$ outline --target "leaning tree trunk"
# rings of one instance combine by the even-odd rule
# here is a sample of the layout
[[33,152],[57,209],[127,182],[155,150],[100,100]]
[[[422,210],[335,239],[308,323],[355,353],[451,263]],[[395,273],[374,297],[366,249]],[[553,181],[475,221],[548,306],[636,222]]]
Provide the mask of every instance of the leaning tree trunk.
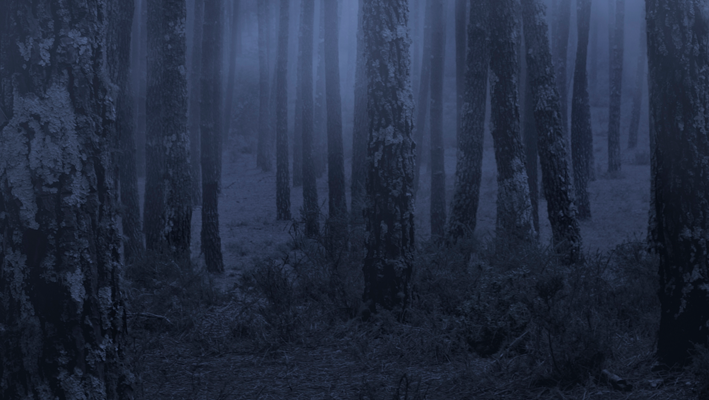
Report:
[[635,85],[633,96],[633,102],[629,130],[628,148],[632,149],[636,147],[637,143],[640,119],[642,109],[643,89],[644,86],[647,81],[646,73],[647,65],[647,37],[644,20],[641,24],[641,31],[639,51]]
[[660,361],[669,366],[688,363],[695,344],[705,345],[709,336],[709,316],[707,302],[709,295],[709,251],[706,239],[709,235],[709,222],[706,211],[709,207],[709,138],[706,133],[709,128],[706,111],[709,107],[709,88],[706,84],[709,74],[709,49],[706,45],[709,40],[709,17],[703,8],[705,2],[697,0],[647,0],[646,8],[652,154],[651,161],[651,185],[652,189],[650,234],[660,261],[659,276],[660,323],[657,345],[657,355]]
[[360,227],[364,225],[364,218],[362,212],[364,205],[365,195],[367,139],[367,85],[365,72],[366,62],[364,58],[365,53],[362,28],[363,30],[362,10],[363,0],[359,0],[358,30],[357,35],[357,53],[355,79],[354,106],[353,143],[352,169],[351,172],[351,215],[350,222],[352,227]]
[[431,174],[431,190],[430,213],[431,235],[433,239],[443,237],[446,218],[445,175],[443,135],[443,83],[445,52],[444,6],[442,0],[434,0],[431,9],[431,17],[433,26],[431,43],[430,114],[430,131],[431,135],[430,150]]
[[107,56],[107,65],[109,72],[109,76],[117,92],[113,94],[116,104],[116,131],[119,143],[118,169],[119,173],[121,210],[123,237],[123,245],[124,263],[129,264],[133,263],[142,256],[144,249],[142,226],[140,216],[136,163],[136,149],[134,133],[133,94],[129,78],[130,68],[130,53],[132,21],[135,9],[133,1],[110,1],[108,28],[106,40],[108,45]]
[[0,399],[132,399],[132,375],[125,364],[124,343],[126,314],[120,284],[119,234],[117,225],[116,116],[109,82],[106,61],[106,27],[118,5],[105,0],[63,1],[37,0],[30,7],[25,0],[3,0],[0,19],[0,160],[0,296]]
[[146,144],[146,160],[147,164],[144,216],[147,249],[166,253],[183,265],[190,262],[190,249],[192,206],[191,180],[189,161],[189,141],[186,124],[187,102],[185,65],[186,59],[186,44],[185,29],[174,29],[183,25],[186,17],[186,0],[148,0],[149,69],[148,137]]
[[325,51],[325,71],[327,123],[328,170],[329,208],[328,225],[334,244],[340,244],[346,235],[347,225],[347,211],[345,191],[344,157],[343,152],[341,95],[340,90],[339,51],[338,40],[339,36],[338,17],[338,2],[333,0],[326,0],[324,5]]
[[488,16],[488,0],[473,0],[470,6],[467,48],[467,65],[465,85],[465,94],[462,109],[462,125],[458,143],[459,154],[457,158],[455,188],[448,230],[449,240],[454,241],[464,236],[472,234],[475,230],[482,171],[483,147],[486,106],[486,95],[488,76],[489,59]]
[[620,133],[622,79],[623,54],[624,36],[624,22],[625,0],[616,0],[615,21],[615,31],[613,37],[613,45],[611,49],[610,60],[611,64],[610,73],[610,85],[608,140],[608,172],[612,173],[620,171],[621,167],[621,156]]
[[414,182],[414,193],[417,193],[420,182],[420,172],[423,159],[423,144],[428,108],[430,86],[431,60],[432,48],[431,43],[432,27],[431,8],[434,0],[425,0],[425,8],[422,57],[420,70],[421,72],[419,84],[418,100],[414,111],[416,112],[416,122],[414,126],[414,140],[416,144],[416,155],[414,171],[415,171]]
[[290,203],[290,186],[288,154],[287,86],[288,33],[289,27],[289,0],[280,0],[280,11],[278,35],[278,44],[275,76],[276,84],[276,143],[277,173],[276,192],[277,220],[291,220]]
[[517,83],[518,61],[515,44],[516,38],[515,0],[495,0],[490,3],[490,73],[491,121],[498,175],[497,216],[497,236],[500,241],[531,241],[536,235],[533,224],[527,174],[525,170],[525,156],[520,137],[520,118],[518,106],[518,92]]
[[192,183],[192,205],[197,206],[202,205],[201,174],[200,149],[200,85],[202,50],[202,36],[204,17],[204,0],[194,0],[194,32],[192,54],[192,60],[190,74],[190,85],[188,111],[188,129],[190,137],[190,152]]
[[201,250],[205,258],[205,264],[208,271],[216,273],[224,272],[224,268],[219,227],[218,199],[221,183],[222,157],[222,130],[223,125],[219,106],[221,90],[222,43],[221,39],[222,35],[223,8],[221,2],[207,0],[204,5],[204,17],[202,51],[202,64],[200,114],[202,185],[202,193],[203,201],[201,213],[202,219],[201,236]]
[[314,16],[315,8],[314,0],[302,0],[302,13],[300,31],[300,78],[302,106],[302,153],[303,157],[302,164],[303,190],[303,207],[305,223],[305,232],[308,237],[318,236],[319,230],[319,217],[318,198],[313,149],[313,57]]
[[544,5],[538,0],[522,0],[527,65],[529,69],[530,77],[529,82],[532,86],[532,100],[535,105],[534,115],[538,134],[538,145],[544,195],[547,201],[548,216],[552,230],[553,243],[556,250],[566,263],[576,262],[580,256],[581,246],[580,230],[573,201],[573,190],[570,180],[565,136],[559,111],[562,106],[559,93],[556,89],[547,33],[548,29],[544,17]]
[[[369,135],[367,165],[366,252],[363,268],[365,284],[363,298],[369,312],[376,312],[378,307],[392,310],[402,317],[408,303],[409,289],[413,266],[414,240],[414,212],[413,195],[414,159],[412,133],[412,98],[410,81],[409,38],[407,27],[408,13],[407,0],[363,0],[363,31],[364,35],[368,100],[367,104]],[[381,40],[386,33],[388,40]]]
[[588,88],[588,82],[586,70],[590,25],[591,0],[577,0],[578,42],[574,76],[574,85],[572,101],[572,122],[571,139],[574,183],[578,218],[584,220],[592,218],[588,191],[589,172],[593,169],[590,165],[592,161],[593,141]]
[[258,9],[258,41],[259,63],[259,112],[258,131],[257,154],[257,165],[262,171],[267,172],[271,171],[272,167],[271,154],[271,132],[269,120],[270,101],[269,94],[269,76],[270,66],[269,55],[270,33],[270,22],[268,6],[269,1],[259,1],[257,5]]

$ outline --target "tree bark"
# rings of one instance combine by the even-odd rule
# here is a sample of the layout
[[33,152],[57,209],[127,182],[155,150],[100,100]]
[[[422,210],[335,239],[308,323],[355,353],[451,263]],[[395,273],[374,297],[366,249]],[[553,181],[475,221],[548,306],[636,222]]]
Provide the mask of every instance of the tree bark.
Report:
[[328,166],[329,212],[328,221],[330,233],[334,244],[342,243],[346,235],[347,227],[347,211],[345,191],[344,157],[343,152],[341,95],[340,88],[339,53],[338,2],[334,0],[326,0],[324,5],[325,51],[325,67],[327,122]]
[[257,165],[263,172],[268,172],[272,170],[271,149],[270,142],[272,142],[269,118],[270,103],[269,80],[270,63],[269,50],[271,40],[270,35],[269,1],[259,1],[257,5],[258,31],[259,71],[259,116],[257,152]]
[[124,343],[126,314],[120,284],[120,242],[117,221],[118,191],[115,149],[117,145],[115,104],[108,79],[109,73],[105,55],[115,50],[106,47],[106,28],[119,4],[102,0],[56,2],[41,0],[29,4],[21,0],[4,0],[0,17],[0,106],[4,117],[0,119],[0,232],[0,341],[0,399],[133,399],[132,375],[125,364]]
[[581,235],[573,199],[573,189],[570,182],[567,151],[567,141],[563,128],[559,110],[562,106],[559,93],[556,89],[552,66],[552,62],[547,35],[547,28],[544,17],[544,6],[537,0],[522,0],[526,50],[527,54],[526,59],[531,78],[529,82],[532,86],[532,100],[535,105],[534,115],[538,134],[539,157],[542,171],[542,184],[547,204],[548,216],[552,230],[553,243],[556,251],[565,263],[574,263],[579,259],[581,250]]
[[431,192],[430,213],[431,235],[435,240],[443,237],[446,217],[445,175],[443,133],[443,78],[445,53],[444,5],[442,0],[434,0],[431,9],[431,17],[433,26],[431,43],[430,116],[430,122],[431,144],[430,149],[431,171]]
[[[413,193],[414,161],[411,114],[412,97],[410,82],[409,40],[407,27],[408,13],[407,0],[363,0],[363,26],[367,81],[369,138],[367,164],[367,205],[365,212],[367,223],[366,247],[367,253],[363,267],[365,285],[363,297],[367,309],[366,313],[376,312],[378,307],[392,310],[402,318],[408,303],[410,281],[413,267],[414,237],[414,214]],[[387,40],[382,40],[383,35],[387,35]]]
[[462,110],[465,94],[466,44],[466,15],[468,4],[468,0],[456,0],[455,7],[455,46],[456,52],[455,56],[456,64],[456,134],[457,138],[461,135],[462,123]]
[[[526,170],[528,178],[529,191],[532,208],[532,215],[535,231],[539,232],[539,196],[538,157],[539,152],[538,143],[538,136],[534,114],[535,105],[533,99],[532,84],[532,80],[529,68],[526,61],[526,58],[523,53],[519,60],[522,65],[520,76],[521,86],[524,93],[522,100],[522,134],[524,145],[526,161]],[[528,34],[524,31],[524,35]],[[524,49],[526,51],[526,45]]]
[[202,49],[202,64],[200,114],[202,182],[202,190],[203,202],[201,212],[202,217],[201,238],[201,250],[204,255],[207,270],[214,273],[220,273],[224,271],[219,224],[218,201],[221,183],[222,157],[222,132],[223,122],[219,105],[221,90],[222,42],[223,4],[218,1],[205,1]]
[[641,114],[642,110],[643,88],[647,80],[646,74],[647,72],[647,37],[644,20],[641,24],[641,30],[639,51],[638,62],[636,72],[635,90],[633,94],[633,102],[629,130],[628,148],[632,149],[636,147],[638,138],[638,133]]
[[353,150],[351,180],[351,215],[350,222],[352,226],[364,226],[364,217],[362,211],[364,207],[365,195],[366,167],[367,141],[367,85],[365,71],[366,65],[363,35],[363,9],[363,0],[359,0],[359,8],[357,42],[357,62],[355,76],[354,111],[353,138]]
[[591,0],[577,0],[578,41],[574,77],[574,85],[572,101],[572,124],[571,139],[574,183],[578,218],[584,220],[592,218],[588,191],[589,172],[592,168],[593,139],[589,101],[588,82],[586,70],[590,25]]
[[420,182],[420,171],[423,158],[423,144],[428,108],[430,86],[431,60],[432,48],[431,44],[432,26],[431,9],[434,0],[424,0],[426,9],[424,19],[423,44],[421,66],[420,70],[421,74],[419,84],[418,100],[416,104],[416,122],[414,126],[414,139],[416,148],[415,150],[416,154],[414,172],[415,172],[414,183],[414,194],[417,193]]
[[709,19],[704,8],[705,3],[698,0],[647,0],[646,5],[651,131],[651,205],[650,236],[660,260],[659,274],[660,280],[659,298],[661,306],[657,353],[660,362],[669,366],[688,364],[695,344],[706,344],[709,333],[709,316],[707,302],[709,295],[709,252],[706,239],[709,234],[709,220],[705,211],[709,208],[709,165],[705,162],[709,154],[709,139],[706,134],[709,125],[705,113],[709,106],[709,89],[705,83],[709,77],[709,50],[706,45],[709,40]]
[[553,56],[557,89],[560,95],[562,127],[565,137],[568,137],[568,102],[567,79],[567,68],[568,46],[570,32],[571,0],[559,0],[558,7],[555,11],[554,31],[553,40]]
[[625,0],[616,0],[615,21],[615,31],[613,37],[613,45],[611,48],[610,60],[611,63],[610,74],[609,125],[608,126],[608,172],[611,173],[619,172],[621,168],[620,124],[621,114],[622,70],[623,64],[624,24]]
[[190,136],[190,152],[192,183],[192,205],[197,206],[202,205],[200,146],[200,85],[202,50],[202,37],[204,18],[204,0],[194,0],[194,33],[192,55],[192,67],[190,73],[189,87],[188,122],[188,128]]
[[290,201],[290,184],[288,154],[288,130],[287,89],[288,31],[289,29],[289,0],[280,0],[280,17],[276,66],[276,123],[277,177],[276,199],[277,203],[277,220],[291,220]]
[[319,217],[318,198],[313,150],[313,57],[314,17],[315,7],[314,0],[302,0],[300,34],[300,78],[302,102],[302,147],[303,159],[302,168],[305,229],[306,236],[315,238],[319,233]]
[[531,241],[536,235],[533,224],[527,174],[525,170],[525,156],[520,137],[520,118],[518,106],[518,94],[517,81],[518,63],[515,46],[516,24],[514,0],[490,0],[490,73],[491,121],[498,175],[497,216],[497,239],[503,241]]
[[488,18],[489,14],[488,0],[473,0],[470,6],[467,48],[467,65],[465,85],[465,94],[462,109],[462,122],[461,133],[458,137],[458,147],[459,153],[457,158],[455,188],[448,230],[449,240],[454,241],[474,232],[477,220],[476,216],[479,202],[479,196],[482,172],[483,148],[486,106],[486,95],[488,78],[489,56]]
[[190,260],[192,201],[190,168],[189,163],[189,140],[186,127],[187,101],[185,65],[186,59],[186,40],[184,26],[186,15],[186,0],[149,0],[148,4],[149,66],[149,82],[148,137],[146,149],[147,163],[144,216],[147,249],[168,254],[182,265],[188,264]]

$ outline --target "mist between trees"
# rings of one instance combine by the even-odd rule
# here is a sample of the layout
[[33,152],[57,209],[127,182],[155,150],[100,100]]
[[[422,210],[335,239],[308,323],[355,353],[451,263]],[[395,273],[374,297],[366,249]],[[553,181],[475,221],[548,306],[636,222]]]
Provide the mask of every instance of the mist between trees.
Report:
[[701,398],[709,393],[709,246],[708,118],[709,22],[704,0],[39,0],[0,0],[0,327],[0,399],[159,398],[530,398],[543,396],[625,398]]

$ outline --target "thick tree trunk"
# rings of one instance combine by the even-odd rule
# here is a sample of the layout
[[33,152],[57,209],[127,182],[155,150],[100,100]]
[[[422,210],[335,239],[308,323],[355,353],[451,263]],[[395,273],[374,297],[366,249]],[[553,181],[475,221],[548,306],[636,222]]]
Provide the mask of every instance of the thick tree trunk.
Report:
[[192,205],[197,206],[202,205],[201,173],[200,150],[200,84],[202,53],[202,37],[204,18],[204,0],[194,0],[194,32],[192,54],[192,67],[190,71],[189,89],[188,120],[188,127],[190,138],[190,153],[192,180]]
[[280,21],[278,31],[278,44],[275,77],[276,77],[276,140],[277,175],[276,192],[277,220],[291,220],[290,201],[290,184],[288,154],[288,124],[287,93],[287,75],[289,16],[289,0],[280,0]]
[[574,85],[572,101],[572,122],[571,139],[574,183],[578,218],[583,220],[592,218],[588,191],[589,171],[594,168],[588,164],[592,163],[593,140],[586,69],[590,24],[591,0],[577,0],[578,41],[574,77]]
[[570,182],[567,151],[566,147],[567,141],[562,125],[559,109],[562,107],[559,94],[556,89],[552,66],[552,62],[547,35],[547,28],[544,16],[544,6],[537,0],[522,0],[526,54],[526,59],[530,74],[529,82],[532,86],[532,100],[535,105],[534,115],[538,134],[538,145],[544,195],[547,201],[548,216],[552,230],[553,245],[566,264],[576,262],[580,256],[581,246],[580,230],[573,201],[573,189]]
[[[521,85],[524,95],[522,98],[522,135],[524,144],[526,161],[526,170],[528,178],[529,191],[532,208],[532,216],[535,230],[539,233],[539,188],[538,165],[538,137],[535,118],[534,116],[535,104],[533,100],[532,83],[532,78],[525,57],[523,53],[520,58],[522,66],[520,76]],[[526,51],[526,45],[524,49]]]
[[325,51],[325,58],[327,126],[329,210],[328,222],[333,244],[340,244],[346,235],[347,227],[347,211],[345,189],[344,161],[342,131],[342,113],[340,88],[339,53],[338,2],[334,0],[326,0],[324,5]]
[[259,114],[257,152],[257,165],[262,171],[267,172],[271,171],[272,167],[272,149],[270,145],[272,142],[269,118],[270,103],[269,80],[270,63],[269,48],[271,40],[270,35],[269,1],[259,1],[257,5],[258,31],[259,71]]
[[418,100],[414,111],[416,112],[416,122],[414,126],[415,155],[416,153],[414,172],[414,194],[417,193],[420,182],[420,172],[423,159],[423,145],[426,121],[428,113],[430,83],[432,46],[431,45],[432,26],[431,9],[434,0],[424,0],[426,9],[424,18],[423,41],[422,58],[421,62]]
[[646,74],[647,72],[647,37],[644,20],[641,27],[640,43],[635,85],[635,89],[633,95],[633,102],[629,130],[628,148],[632,149],[636,147],[638,138],[639,126],[642,108],[643,92],[643,88],[647,80]]
[[531,241],[536,235],[533,224],[527,175],[525,169],[525,156],[520,137],[520,118],[518,106],[518,94],[517,81],[518,63],[515,44],[516,34],[515,0],[495,0],[490,3],[490,73],[491,121],[498,175],[497,216],[497,238],[502,241],[514,240]]
[[430,214],[431,234],[432,238],[443,238],[446,219],[445,175],[444,160],[443,125],[443,78],[445,55],[444,5],[442,0],[434,0],[432,5],[431,16],[433,26],[431,43],[430,114],[430,121],[431,143],[430,149],[431,171],[431,191]]
[[222,52],[222,33],[223,7],[220,1],[204,1],[204,16],[202,50],[202,64],[200,114],[202,183],[203,204],[202,205],[201,250],[204,255],[207,270],[214,273],[224,272],[224,268],[219,227],[218,198],[221,184],[222,154],[222,134],[221,130],[223,126],[219,104],[222,84],[221,80]]
[[[365,212],[367,223],[366,248],[367,252],[363,268],[365,285],[363,299],[368,308],[368,312],[376,312],[378,306],[392,310],[402,317],[408,303],[410,281],[413,267],[414,237],[414,212],[413,195],[414,159],[412,135],[412,98],[410,86],[409,40],[407,27],[408,13],[407,0],[364,0],[363,11],[363,31],[364,35],[368,99],[367,108],[369,119],[369,138],[367,164],[367,206]],[[381,40],[384,34],[388,35],[388,40]]]
[[4,117],[0,119],[0,240],[0,344],[0,399],[132,399],[132,376],[124,363],[125,312],[120,285],[120,242],[117,223],[116,118],[109,81],[96,78],[109,75],[104,57],[107,52],[105,30],[119,4],[100,0],[60,2],[41,0],[28,5],[24,0],[4,0],[0,17],[0,83],[0,105]]
[[353,138],[353,150],[351,180],[351,216],[350,221],[353,226],[364,226],[364,218],[362,211],[364,207],[365,195],[366,167],[367,141],[368,128],[367,123],[367,85],[365,71],[366,66],[364,42],[362,28],[363,30],[362,10],[363,0],[359,0],[359,8],[357,42],[357,61],[355,76],[354,111]]
[[613,37],[613,45],[611,49],[610,60],[611,64],[610,73],[609,126],[608,124],[608,172],[612,173],[620,171],[621,167],[621,156],[620,133],[622,79],[624,35],[624,22],[625,0],[616,0],[615,21],[615,29]]
[[151,50],[149,54],[149,96],[152,100],[148,116],[150,121],[146,151],[148,165],[146,180],[144,217],[147,249],[166,253],[182,264],[188,264],[190,260],[191,220],[192,213],[191,182],[189,159],[189,141],[186,124],[187,106],[186,78],[185,74],[186,48],[185,30],[174,27],[183,27],[186,16],[186,0],[149,0],[148,23]]
[[705,112],[709,107],[709,89],[705,83],[709,77],[709,48],[705,45],[709,40],[709,18],[703,8],[704,2],[696,0],[648,0],[646,4],[652,156],[651,160],[651,179],[652,185],[650,234],[660,261],[659,275],[660,281],[659,296],[661,307],[657,354],[661,362],[670,365],[688,363],[695,344],[705,345],[709,336],[709,252],[706,239],[709,234],[709,222],[706,211],[709,207],[709,164],[705,161],[709,155],[709,139],[706,133],[709,128]]
[[555,11],[554,32],[553,39],[553,63],[555,71],[556,85],[560,96],[561,108],[561,115],[562,127],[565,137],[567,137],[568,125],[568,102],[567,79],[567,68],[568,46],[570,29],[571,3],[574,0],[559,0],[558,7]]
[[315,7],[314,0],[302,0],[302,11],[300,31],[300,79],[302,102],[302,143],[303,161],[302,165],[303,187],[303,205],[305,224],[305,232],[308,237],[313,237],[319,235],[319,214],[317,189],[313,150],[313,59],[314,15]]
[[465,94],[462,109],[462,123],[461,132],[458,138],[458,156],[456,170],[455,188],[448,231],[449,240],[454,241],[462,237],[473,233],[476,226],[482,170],[483,147],[489,62],[488,14],[489,16],[488,0],[473,0],[470,6],[467,48],[467,65],[465,85]]

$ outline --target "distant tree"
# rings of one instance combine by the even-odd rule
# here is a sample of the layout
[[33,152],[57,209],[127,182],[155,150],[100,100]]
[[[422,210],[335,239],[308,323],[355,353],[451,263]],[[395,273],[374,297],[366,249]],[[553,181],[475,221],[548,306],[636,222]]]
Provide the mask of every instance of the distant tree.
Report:
[[636,79],[633,94],[633,102],[629,130],[628,148],[632,149],[636,147],[638,138],[638,134],[640,119],[642,108],[643,92],[643,88],[647,80],[647,37],[644,19],[641,23],[640,42],[638,60],[636,71]]
[[204,17],[202,51],[202,64],[200,114],[202,181],[202,192],[203,202],[201,212],[202,220],[201,235],[201,250],[204,255],[207,270],[214,273],[224,272],[224,268],[219,227],[218,198],[221,186],[223,122],[219,105],[222,84],[220,71],[222,64],[222,31],[223,3],[219,1],[204,1]]
[[532,240],[536,235],[533,224],[528,183],[525,167],[525,156],[520,137],[520,119],[518,105],[518,95],[517,80],[518,64],[515,45],[516,35],[515,0],[490,0],[490,72],[491,121],[498,175],[497,216],[497,239],[506,240],[512,239],[526,241]]
[[709,220],[706,215],[709,204],[709,165],[706,161],[709,156],[709,121],[706,117],[706,111],[709,107],[709,88],[705,83],[709,77],[709,49],[706,45],[709,40],[709,16],[704,10],[705,2],[697,0],[647,0],[646,5],[647,37],[649,73],[651,143],[651,201],[650,238],[659,257],[660,288],[658,292],[661,306],[657,353],[660,362],[669,366],[685,365],[691,361],[690,355],[695,344],[705,346],[709,337],[709,316],[708,309],[709,289],[709,250],[706,238],[709,234]]
[[[365,285],[363,299],[369,313],[376,312],[378,307],[392,310],[402,316],[408,302],[410,281],[413,267],[414,235],[413,172],[414,158],[412,137],[410,71],[407,0],[363,0],[363,29],[365,48],[369,126],[369,138],[367,160],[366,252],[363,269]],[[381,40],[385,33],[388,40]]]
[[128,264],[132,263],[141,256],[144,250],[143,236],[139,202],[136,163],[136,149],[134,133],[133,94],[129,79],[130,69],[130,60],[131,30],[135,8],[133,2],[110,0],[108,4],[108,13],[109,17],[106,41],[107,47],[107,66],[110,80],[114,85],[115,90],[112,94],[115,100],[116,110],[116,122],[115,127],[119,145],[118,167],[120,187],[120,211],[122,223],[123,236],[124,262]]
[[578,218],[582,220],[589,219],[591,215],[590,202],[587,187],[589,179],[589,171],[594,168],[588,165],[592,162],[593,140],[586,69],[590,26],[591,0],[577,0],[578,41],[574,77],[574,85],[572,101],[571,132],[571,145],[573,165],[573,172],[576,202],[578,213]]
[[338,0],[326,0],[324,4],[325,54],[325,71],[327,120],[328,166],[329,211],[328,222],[331,235],[336,242],[340,242],[344,237],[347,227],[347,209],[345,191],[345,183],[342,126],[342,112],[340,87],[338,7]]
[[136,5],[137,11],[136,16],[137,21],[135,30],[136,36],[134,40],[135,48],[135,59],[132,64],[136,99],[135,103],[135,137],[137,150],[136,154],[137,172],[138,176],[146,177],[146,156],[145,152],[146,148],[147,124],[147,50],[148,46],[147,37],[147,0],[137,0]]
[[[295,111],[293,127],[293,138],[292,177],[292,183],[293,187],[299,187],[303,185],[303,178],[302,174],[303,168],[303,160],[302,139],[303,123],[302,119],[303,115],[302,86],[301,78],[303,74],[301,70],[303,54],[301,47],[301,40],[298,40],[298,45],[296,71],[295,77],[296,81],[295,92]],[[299,37],[302,33],[302,27],[300,27]],[[302,0],[300,1],[302,9]],[[300,23],[302,26],[302,19]]]
[[455,189],[448,229],[449,240],[454,241],[475,231],[482,171],[483,147],[486,106],[486,94],[488,79],[489,57],[488,19],[489,15],[488,0],[473,0],[470,5],[468,30],[467,51],[467,68],[465,76],[465,93],[462,108],[462,122],[461,131],[458,137],[458,155],[456,169]]
[[303,187],[303,207],[305,223],[305,232],[308,237],[318,236],[319,230],[319,216],[318,199],[313,151],[313,52],[314,20],[315,4],[314,0],[302,0],[301,4],[300,47],[300,78],[302,106],[302,145],[303,161],[302,165]]
[[362,213],[365,198],[366,164],[368,124],[367,123],[367,84],[365,70],[366,65],[363,35],[363,27],[362,12],[363,0],[359,0],[359,6],[357,44],[354,102],[353,147],[351,178],[351,212],[350,223],[354,226],[364,225],[364,217]]
[[237,64],[236,60],[239,53],[240,41],[240,28],[239,21],[241,0],[232,0],[231,11],[230,25],[227,29],[229,36],[229,48],[225,49],[228,56],[227,62],[228,70],[225,90],[225,94],[222,132],[224,142],[227,141],[231,132],[231,126],[234,108],[234,95],[236,83],[237,68]]
[[325,85],[325,66],[324,45],[325,39],[324,16],[324,2],[328,0],[317,1],[318,15],[316,19],[317,25],[317,36],[315,39],[316,66],[314,100],[314,140],[315,154],[316,176],[319,178],[323,176],[327,168],[327,119]]
[[31,5],[23,0],[3,0],[0,15],[0,157],[0,233],[2,244],[0,259],[0,399],[133,399],[132,375],[127,368],[124,342],[126,313],[120,284],[121,262],[119,255],[117,164],[116,115],[109,80],[105,57],[108,50],[105,40],[107,24],[121,5],[116,1],[98,0],[34,1]]
[[620,129],[621,109],[622,75],[623,60],[625,0],[616,0],[615,5],[615,30],[613,36],[613,44],[611,48],[610,60],[611,64],[610,73],[610,89],[609,112],[608,139],[608,173],[620,171],[621,165]]
[[420,171],[423,158],[423,145],[426,121],[428,113],[430,85],[432,45],[431,46],[432,32],[432,24],[431,9],[434,0],[424,0],[425,4],[424,22],[422,55],[420,71],[419,90],[415,109],[416,115],[416,122],[414,126],[414,139],[416,147],[415,152],[416,156],[414,170],[414,193],[417,193],[420,182]]
[[193,44],[191,56],[191,68],[188,83],[189,94],[188,111],[188,128],[190,139],[190,151],[192,186],[192,205],[197,206],[202,204],[200,140],[200,85],[202,50],[202,37],[204,18],[204,4],[205,0],[194,0],[194,25]]
[[446,218],[445,174],[443,132],[443,83],[445,52],[445,31],[444,27],[445,21],[443,0],[434,0],[431,8],[432,30],[431,48],[430,107],[430,123],[431,143],[430,147],[431,175],[431,193],[430,212],[431,234],[433,238],[443,238]]
[[557,89],[560,95],[562,128],[566,138],[568,127],[568,103],[567,80],[567,68],[568,46],[570,29],[571,3],[574,0],[558,0],[558,6],[554,8],[555,13],[554,17],[554,21],[552,25],[553,35],[552,39],[553,43],[553,64],[555,69],[555,73]]
[[[468,0],[456,0],[455,7],[455,52],[456,74],[456,136],[460,136],[462,127],[462,110],[465,94],[466,51],[466,14],[468,7]],[[413,59],[416,60],[415,56]]]
[[280,0],[280,21],[278,31],[278,44],[275,77],[276,81],[275,87],[277,92],[275,97],[276,111],[276,136],[277,180],[276,184],[277,220],[291,220],[290,201],[290,185],[288,153],[287,85],[288,34],[289,28],[289,0]]
[[272,167],[271,153],[272,149],[270,145],[272,142],[269,118],[270,101],[269,92],[269,77],[270,63],[269,58],[270,32],[269,1],[258,1],[257,7],[259,67],[259,114],[257,152],[257,165],[262,171],[266,172],[271,171]]
[[147,108],[148,126],[146,146],[146,170],[144,222],[147,249],[166,253],[181,263],[189,263],[190,255],[192,204],[191,181],[189,161],[189,140],[186,127],[187,101],[185,65],[186,59],[186,40],[184,26],[186,15],[186,0],[148,0],[148,101]]
[[552,230],[553,245],[566,263],[577,262],[581,249],[581,239],[580,230],[573,201],[573,190],[570,180],[566,145],[567,141],[563,129],[559,110],[562,106],[559,93],[556,89],[547,33],[548,29],[544,18],[545,6],[538,0],[522,0],[527,65],[529,70],[532,89],[532,100],[535,105],[534,115],[539,141],[538,146],[542,175],[542,184],[547,204],[548,216]]

